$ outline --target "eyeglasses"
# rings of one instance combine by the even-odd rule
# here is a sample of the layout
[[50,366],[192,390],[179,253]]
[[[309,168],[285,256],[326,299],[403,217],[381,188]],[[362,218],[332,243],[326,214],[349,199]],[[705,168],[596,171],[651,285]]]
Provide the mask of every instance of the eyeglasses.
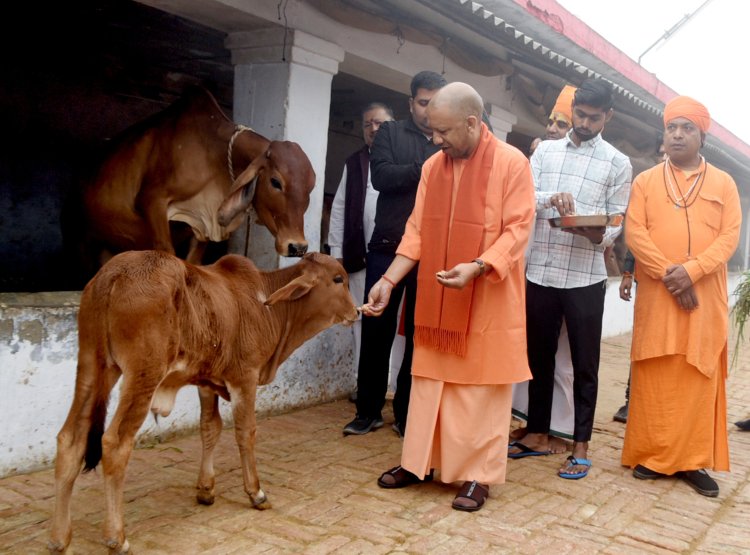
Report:
[[366,129],[370,129],[374,127],[378,127],[382,125],[385,121],[386,120],[368,120],[364,122],[363,123],[363,128]]

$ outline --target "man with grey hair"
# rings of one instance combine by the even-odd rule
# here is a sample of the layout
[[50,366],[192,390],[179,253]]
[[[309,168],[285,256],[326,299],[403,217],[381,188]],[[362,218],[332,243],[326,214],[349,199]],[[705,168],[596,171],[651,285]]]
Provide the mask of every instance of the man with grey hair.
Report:
[[[362,110],[362,128],[365,145],[346,159],[341,180],[333,201],[330,218],[328,240],[332,255],[340,261],[349,275],[349,288],[357,306],[365,301],[365,272],[367,247],[373,232],[378,191],[373,188],[370,169],[370,151],[377,132],[383,123],[394,119],[392,110],[385,104],[373,101]],[[353,328],[355,344],[354,360],[359,361],[361,333],[361,321],[357,320]]]

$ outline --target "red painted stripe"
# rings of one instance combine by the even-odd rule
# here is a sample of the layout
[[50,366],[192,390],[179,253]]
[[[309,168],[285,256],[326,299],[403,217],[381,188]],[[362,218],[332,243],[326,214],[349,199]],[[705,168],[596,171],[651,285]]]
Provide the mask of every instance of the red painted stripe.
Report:
[[[566,37],[580,47],[585,49],[625,77],[665,103],[678,94],[612,44],[554,0],[513,0],[535,18],[548,26],[555,32]],[[709,133],[726,145],[746,156],[750,157],[750,147],[730,131],[713,120]]]

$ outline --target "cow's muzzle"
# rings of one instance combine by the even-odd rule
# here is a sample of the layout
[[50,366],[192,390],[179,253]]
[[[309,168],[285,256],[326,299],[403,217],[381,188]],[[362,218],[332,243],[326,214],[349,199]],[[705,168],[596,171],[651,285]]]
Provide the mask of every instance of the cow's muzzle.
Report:
[[302,257],[307,251],[308,247],[307,243],[289,243],[287,249],[287,257]]

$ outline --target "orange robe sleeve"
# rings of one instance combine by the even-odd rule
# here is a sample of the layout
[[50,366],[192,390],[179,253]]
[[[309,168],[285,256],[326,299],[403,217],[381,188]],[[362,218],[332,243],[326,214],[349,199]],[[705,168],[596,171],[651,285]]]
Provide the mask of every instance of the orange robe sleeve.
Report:
[[[703,198],[707,200],[714,206],[710,209],[715,213],[706,216],[706,221],[715,221],[719,223],[718,233],[706,250],[698,254],[692,259],[683,264],[694,284],[707,274],[711,274],[723,268],[737,249],[742,221],[741,205],[737,188],[733,179],[728,175],[724,173],[725,186],[719,191],[703,193]],[[715,217],[721,212],[720,218]]]
[[637,271],[645,273],[653,279],[661,279],[666,273],[666,268],[672,264],[667,257],[656,245],[649,235],[648,218],[646,211],[649,190],[645,187],[652,182],[646,178],[646,172],[639,175],[633,183],[629,204],[626,214],[625,238],[629,249],[637,262]]
[[530,224],[533,220],[534,210],[530,211],[530,207],[535,207],[534,188],[530,165],[523,160],[515,158],[509,165],[505,178],[508,186],[504,188],[502,208],[502,232],[499,236],[480,257],[487,264],[491,266],[494,271],[487,274],[487,279],[491,282],[502,280],[519,264],[523,265],[524,255],[530,236]]

